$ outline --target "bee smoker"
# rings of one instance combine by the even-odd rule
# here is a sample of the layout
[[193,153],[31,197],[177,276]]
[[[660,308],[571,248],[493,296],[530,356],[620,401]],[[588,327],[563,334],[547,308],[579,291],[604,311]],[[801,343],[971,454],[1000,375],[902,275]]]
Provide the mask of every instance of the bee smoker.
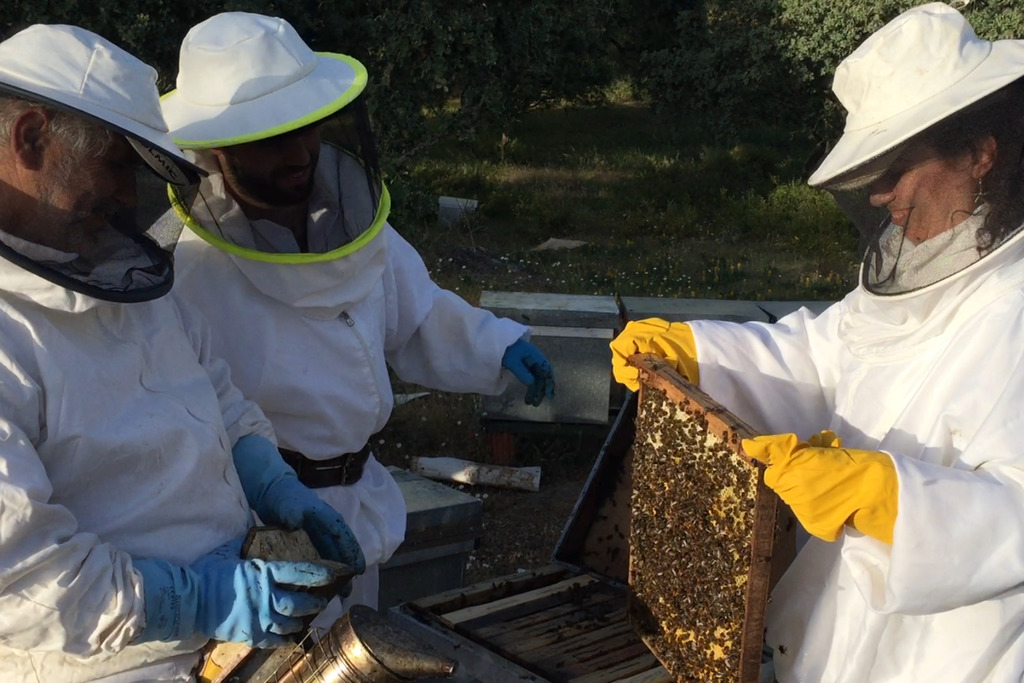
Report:
[[[296,646],[259,650],[238,643],[219,643],[208,656],[198,679],[201,683],[406,683],[423,679],[447,678],[453,675],[457,663],[393,624],[376,610],[362,605],[355,605],[329,629],[310,629]],[[319,558],[305,531],[287,531],[271,527],[259,527],[251,530],[243,546],[243,556],[274,560],[328,562]],[[351,579],[352,574],[341,572],[340,585],[327,588],[332,592]]]
[[316,641],[311,633],[282,667],[272,676],[266,679],[266,683],[404,683],[426,678],[448,678],[454,673],[457,663],[453,660],[441,655],[394,625],[372,608],[356,604]]

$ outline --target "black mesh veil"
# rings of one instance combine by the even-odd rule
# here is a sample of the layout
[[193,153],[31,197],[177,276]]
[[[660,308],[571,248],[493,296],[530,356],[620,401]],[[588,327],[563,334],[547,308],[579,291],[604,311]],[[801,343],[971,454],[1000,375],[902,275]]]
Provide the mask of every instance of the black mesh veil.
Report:
[[173,252],[183,225],[180,221],[156,222],[169,206],[166,187],[167,181],[176,182],[181,195],[192,197],[198,188],[199,171],[176,155],[103,120],[73,108],[5,84],[0,84],[0,98],[38,104],[61,114],[79,117],[95,127],[99,137],[109,131],[111,144],[124,146],[127,160],[118,170],[92,170],[94,174],[119,173],[118,182],[123,189],[117,198],[98,199],[96,205],[77,210],[59,208],[60,203],[53,200],[54,193],[75,188],[81,181],[81,158],[68,158],[66,177],[53,177],[50,188],[44,188],[33,199],[39,210],[29,222],[0,226],[0,256],[33,273],[65,288],[100,299],[121,302],[147,301],[166,294],[173,284]]

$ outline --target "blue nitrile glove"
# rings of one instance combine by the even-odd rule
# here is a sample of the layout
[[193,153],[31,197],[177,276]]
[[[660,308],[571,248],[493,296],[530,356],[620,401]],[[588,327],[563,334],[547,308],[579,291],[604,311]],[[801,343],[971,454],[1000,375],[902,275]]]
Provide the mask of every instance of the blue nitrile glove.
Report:
[[328,604],[328,597],[305,592],[309,589],[326,586],[338,579],[337,568],[306,562],[243,560],[240,556],[242,543],[240,539],[221,546],[188,566],[182,566],[158,559],[136,559],[132,565],[142,575],[146,625],[134,643],[181,640],[197,634],[218,640],[244,643],[257,647],[277,647],[292,641],[285,636],[305,630],[303,617],[317,614]]
[[238,440],[232,450],[233,460],[247,500],[264,524],[279,525],[290,530],[303,529],[322,558],[344,563],[357,574],[365,572],[365,558],[355,536],[340,514],[299,481],[295,471],[285,463],[276,447],[265,437],[251,433]]
[[524,340],[520,339],[508,347],[503,354],[502,366],[510,371],[515,377],[528,386],[525,397],[525,402],[530,405],[536,406],[540,405],[544,398],[552,399],[554,395],[554,381],[552,369],[548,361],[537,347]]

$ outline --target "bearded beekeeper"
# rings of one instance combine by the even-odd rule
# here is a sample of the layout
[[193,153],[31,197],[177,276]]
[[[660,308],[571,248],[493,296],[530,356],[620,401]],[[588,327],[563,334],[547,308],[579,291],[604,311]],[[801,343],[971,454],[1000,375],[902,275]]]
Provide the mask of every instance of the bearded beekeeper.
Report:
[[164,198],[166,182],[188,195],[199,173],[171,141],[159,108],[155,70],[104,39],[77,27],[34,25],[0,44],[0,503],[0,681],[44,683],[190,681],[202,647],[211,639],[265,646],[282,644],[327,603],[308,590],[334,583],[338,571],[320,563],[241,561],[241,545],[256,511],[267,522],[306,530],[323,557],[361,568],[358,546],[341,517],[299,482],[280,460],[269,420],[230,383],[227,365],[211,356],[209,335],[198,314],[165,296],[173,284],[172,253],[178,232],[146,233],[145,228],[166,206],[146,216],[147,189]]
[[[502,392],[513,375],[527,386],[524,399],[534,406],[553,394],[552,368],[539,350],[527,341],[529,329],[475,307],[433,283],[419,255],[387,222],[391,200],[381,178],[363,96],[368,74],[360,62],[343,54],[312,52],[286,20],[247,13],[220,13],[190,29],[181,46],[177,88],[161,99],[172,137],[208,172],[194,201],[179,197],[167,219],[189,225],[179,250],[177,293],[203,310],[213,326],[214,351],[228,359],[235,382],[270,417],[288,464],[350,523],[366,556],[367,572],[357,579],[346,604],[378,605],[378,566],[387,560],[404,538],[406,514],[403,498],[392,476],[371,454],[372,436],[386,425],[394,405],[388,367],[401,379],[440,390],[493,394]],[[325,626],[343,613],[336,604],[317,623]],[[320,135],[329,129],[336,144],[323,143]]]
[[871,36],[838,66],[833,88],[847,112],[845,132],[808,181],[814,187],[859,194],[886,217],[870,235],[857,289],[815,318],[805,308],[772,324],[709,322],[671,324],[655,319],[630,323],[612,345],[615,378],[636,390],[638,377],[626,360],[636,352],[657,353],[764,435],[742,443],[747,453],[766,465],[764,477],[812,535],[774,591],[767,615],[767,636],[779,682],[883,682],[1018,683],[1024,679],[1024,230],[1024,85],[1024,41],[979,39],[961,13],[937,2],[908,10]]

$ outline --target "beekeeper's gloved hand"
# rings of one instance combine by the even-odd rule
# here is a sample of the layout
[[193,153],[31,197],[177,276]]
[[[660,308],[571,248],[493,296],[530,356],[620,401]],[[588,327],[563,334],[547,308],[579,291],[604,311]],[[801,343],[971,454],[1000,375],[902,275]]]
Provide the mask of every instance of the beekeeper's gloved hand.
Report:
[[672,323],[656,318],[629,322],[620,334],[609,343],[612,353],[612,367],[615,380],[635,392],[639,387],[638,370],[627,363],[627,359],[632,355],[640,353],[657,355],[668,361],[681,376],[693,384],[699,384],[699,378],[696,345],[690,326],[686,323]]
[[340,514],[317,496],[315,492],[300,482],[294,470],[285,463],[275,445],[262,435],[250,434],[238,440],[232,450],[233,458],[247,501],[263,522],[272,525],[279,525],[291,530],[304,529],[322,558],[343,563],[359,575],[365,571],[365,558],[355,536]]
[[277,647],[291,642],[287,635],[304,630],[304,617],[318,614],[327,604],[329,598],[306,591],[328,585],[339,579],[336,568],[308,562],[245,560],[240,558],[242,539],[225,544],[186,567],[157,559],[135,559],[132,566],[142,575],[146,625],[132,643],[181,640],[197,634],[222,641],[239,642],[258,647]]
[[547,360],[537,347],[524,340],[520,339],[508,347],[505,351],[501,362],[502,366],[510,371],[513,375],[527,386],[525,401],[528,405],[539,406],[544,398],[552,399],[554,395],[554,381],[552,368]]
[[898,505],[898,478],[891,456],[882,452],[842,448],[841,443],[834,433],[826,431],[803,443],[793,434],[761,436],[743,440],[742,447],[747,455],[766,465],[764,480],[790,508],[809,533],[827,541],[836,541],[846,524],[883,542],[891,544]]

